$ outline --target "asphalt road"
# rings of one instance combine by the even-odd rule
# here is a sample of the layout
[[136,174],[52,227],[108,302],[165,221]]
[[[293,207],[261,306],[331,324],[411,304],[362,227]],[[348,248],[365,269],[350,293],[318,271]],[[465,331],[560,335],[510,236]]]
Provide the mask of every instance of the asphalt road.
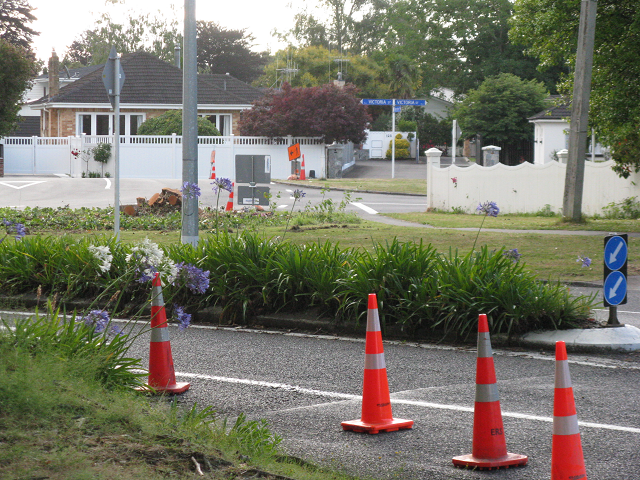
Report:
[[[493,350],[508,451],[529,456],[529,466],[492,473],[456,469],[451,462],[453,456],[471,453],[472,443],[476,356],[475,348],[460,348],[432,345],[385,343],[385,356],[394,417],[414,420],[415,426],[410,430],[373,435],[342,431],[340,422],[360,418],[364,347],[362,339],[319,337],[252,330],[192,327],[182,332],[170,327],[171,344],[178,381],[191,381],[191,389],[178,400],[186,404],[213,405],[221,417],[234,417],[243,412],[251,419],[266,419],[274,432],[283,437],[283,448],[288,453],[350,473],[377,479],[484,479],[498,474],[502,480],[549,479],[550,470],[555,361],[552,353]],[[636,354],[589,356],[570,355],[570,368],[588,477],[601,480],[638,479],[640,472],[640,400],[638,392],[640,381],[640,356]],[[145,336],[131,351],[146,360],[148,349]]]

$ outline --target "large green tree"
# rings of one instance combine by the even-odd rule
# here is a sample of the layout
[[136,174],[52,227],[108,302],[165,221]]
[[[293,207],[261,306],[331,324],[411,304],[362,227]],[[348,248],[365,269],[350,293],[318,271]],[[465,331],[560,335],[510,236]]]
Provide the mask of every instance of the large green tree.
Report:
[[29,5],[29,0],[0,0],[0,38],[14,45],[20,46],[26,49],[30,49],[32,37],[39,34],[35,31],[27,24],[37,19],[31,12],[35,9]]
[[6,40],[0,38],[0,137],[10,134],[15,128],[19,120],[19,111],[23,94],[31,86],[31,80],[37,73],[37,65],[33,54],[21,46],[13,45]]
[[453,117],[457,119],[463,132],[468,136],[481,135],[488,142],[503,142],[509,144],[514,144],[523,140],[533,141],[533,126],[527,118],[545,109],[548,93],[543,84],[533,80],[522,80],[513,74],[503,73],[494,77],[488,77],[477,89],[469,91],[464,100],[454,107]]
[[[486,77],[504,73],[511,73],[523,78],[544,80],[550,90],[554,85],[554,80],[545,78],[536,70],[537,60],[524,56],[522,46],[513,45],[508,36],[509,21],[513,6],[511,0],[397,0],[384,20],[386,27],[386,47],[388,51],[402,53],[417,61],[423,73],[424,88],[428,91],[436,87],[449,87],[459,95],[479,86]],[[557,72],[553,71],[546,74],[550,77]]]
[[[598,0],[590,105],[590,125],[594,128],[601,143],[611,148],[612,157],[618,163],[614,168],[621,176],[628,177],[631,171],[640,171],[640,70],[640,3],[636,0]],[[510,35],[513,40],[526,46],[528,53],[539,58],[542,68],[574,66],[577,47],[578,26],[581,0],[516,0]],[[560,89],[569,99],[572,92],[573,75],[567,75]]]

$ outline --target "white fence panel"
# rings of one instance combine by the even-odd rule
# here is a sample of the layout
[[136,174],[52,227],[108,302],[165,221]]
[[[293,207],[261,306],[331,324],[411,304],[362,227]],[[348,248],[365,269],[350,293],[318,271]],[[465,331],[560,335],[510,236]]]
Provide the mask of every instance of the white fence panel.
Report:
[[4,166],[5,174],[35,174],[35,142],[38,137],[9,137],[2,140],[4,147]]
[[[566,165],[552,161],[544,164],[525,163],[515,166],[499,164],[489,167],[482,167],[475,164],[468,167],[451,166],[444,168],[433,167],[430,163],[428,168],[429,186],[431,190],[428,194],[429,207],[449,211],[460,209],[468,213],[473,213],[480,202],[495,201],[503,213],[535,213],[549,205],[554,212],[562,212],[566,169]],[[633,174],[627,179],[620,178],[611,168],[615,163],[611,161],[603,162],[589,162],[585,163],[585,170],[582,211],[586,215],[601,214],[603,208],[613,202],[620,202],[626,198],[640,196],[640,174]]]
[[36,142],[35,149],[35,174],[62,174],[71,175],[71,170],[70,137],[39,137]]

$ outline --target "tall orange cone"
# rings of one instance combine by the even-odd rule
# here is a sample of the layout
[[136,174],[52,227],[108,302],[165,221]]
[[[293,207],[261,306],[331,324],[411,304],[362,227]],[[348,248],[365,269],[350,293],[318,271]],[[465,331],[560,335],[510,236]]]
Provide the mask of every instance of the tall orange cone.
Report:
[[216,179],[215,164],[215,158],[216,152],[214,149],[211,153],[211,174],[210,179]]
[[587,478],[578,424],[577,415],[570,376],[565,342],[559,340],[556,344],[556,358],[555,381],[551,470],[551,480],[586,480]]
[[369,294],[368,301],[367,327],[366,336],[362,410],[361,419],[343,422],[341,424],[343,429],[374,434],[384,431],[388,432],[411,428],[414,422],[410,420],[393,418],[381,334],[377,305],[377,298],[375,294]]
[[528,460],[527,456],[515,454],[507,452],[496,378],[488,325],[486,314],[479,314],[476,383],[473,435],[472,454],[454,457],[453,462],[454,466],[487,469],[515,466],[525,466]]
[[234,201],[234,189],[235,183],[232,183],[232,189],[230,193],[228,201],[226,206],[225,211],[233,211]]
[[300,180],[306,180],[305,162],[304,155],[302,155],[302,160],[300,176]]
[[162,284],[158,273],[156,273],[152,283],[151,318],[151,336],[150,347],[148,384],[156,391],[162,393],[178,394],[184,392],[189,389],[190,383],[176,383],[174,367],[169,338],[166,314],[162,292]]

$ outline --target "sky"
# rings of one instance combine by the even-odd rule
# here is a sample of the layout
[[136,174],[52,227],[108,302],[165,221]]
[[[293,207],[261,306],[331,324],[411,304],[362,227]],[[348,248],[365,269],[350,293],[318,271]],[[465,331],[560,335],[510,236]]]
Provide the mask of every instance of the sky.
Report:
[[[53,48],[62,57],[74,39],[85,30],[93,28],[96,19],[104,12],[126,12],[131,11],[150,14],[154,16],[170,15],[174,11],[181,25],[184,18],[184,0],[127,0],[124,5],[105,5],[105,0],[30,0],[30,4],[34,9],[33,14],[39,19],[30,26],[41,34],[34,38],[33,47],[38,58],[47,61]],[[232,0],[228,1],[196,0],[196,20],[214,21],[224,28],[231,29],[244,29],[255,37],[255,51],[271,50],[275,51],[283,47],[270,33],[275,28],[282,32],[288,30],[292,23],[294,14],[304,9],[304,0]],[[176,6],[172,12],[171,5]]]

